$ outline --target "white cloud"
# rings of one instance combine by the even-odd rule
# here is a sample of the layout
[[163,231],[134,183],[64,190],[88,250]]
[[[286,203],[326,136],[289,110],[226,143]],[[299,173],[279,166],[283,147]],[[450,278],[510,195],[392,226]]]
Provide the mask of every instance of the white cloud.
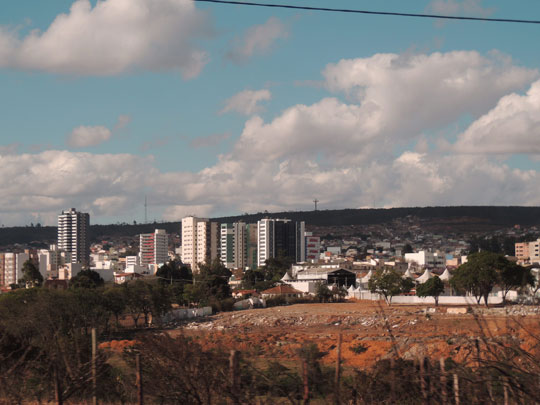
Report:
[[280,39],[286,39],[289,35],[287,26],[278,19],[274,17],[270,17],[265,23],[250,27],[241,38],[236,38],[231,49],[227,52],[226,57],[234,62],[239,63],[244,62],[253,56],[263,54],[269,51],[273,44]]
[[245,115],[251,115],[262,111],[264,109],[258,104],[262,101],[267,101],[271,99],[271,92],[266,89],[256,91],[250,90],[241,91],[225,101],[225,107],[220,112],[221,114],[229,112],[236,112]]
[[[37,212],[45,219],[65,207],[74,206],[98,215],[122,215],[139,210],[145,194],[152,195],[152,208],[164,213],[163,219],[176,220],[189,213],[206,216],[245,212],[310,209],[316,196],[324,208],[475,204],[514,205],[539,205],[540,171],[515,169],[498,156],[491,158],[485,145],[503,143],[511,153],[526,149],[511,149],[513,140],[532,148],[538,124],[540,85],[535,82],[526,95],[510,94],[529,84],[538,76],[536,71],[519,68],[510,62],[473,53],[451,52],[447,54],[419,55],[404,59],[396,55],[342,61],[325,69],[328,85],[333,91],[347,93],[352,101],[346,103],[330,96],[310,105],[293,105],[268,122],[257,116],[248,119],[241,134],[229,153],[220,155],[216,164],[197,172],[160,172],[152,159],[128,155],[98,155],[60,151],[0,156],[0,219],[29,217]],[[441,128],[470,110],[481,117],[446,150],[429,150],[436,141],[427,129]],[[456,153],[461,148],[470,151],[477,147],[479,155]]]
[[14,32],[10,32],[5,28],[0,27],[0,67],[42,71],[53,73],[81,75],[114,75],[138,69],[155,71],[168,70],[179,70],[186,79],[197,76],[208,60],[207,54],[191,45],[193,39],[209,35],[211,26],[203,13],[195,8],[194,2],[187,0],[100,0],[93,8],[90,0],[78,0],[73,3],[68,14],[59,14],[44,33],[35,30],[22,39]]
[[91,146],[95,146],[107,141],[111,138],[112,134],[110,130],[103,126],[80,126],[73,129],[69,135],[67,140],[67,144],[71,147],[76,148],[82,148]]
[[499,98],[512,91],[521,90],[539,76],[538,70],[524,68],[514,65],[510,58],[497,52],[492,52],[486,57],[474,51],[453,51],[445,53],[419,54],[413,55],[377,54],[368,58],[350,59],[342,60],[336,64],[329,64],[323,72],[328,90],[336,92],[343,92],[353,101],[359,102],[368,117],[369,126],[376,132],[400,133],[402,137],[410,135],[417,136],[418,132],[441,127],[449,124],[464,114],[479,115],[491,108]]
[[503,97],[493,109],[471,124],[464,133],[459,136],[454,149],[463,153],[502,154],[540,154],[540,81],[536,81],[525,95],[511,94]]
[[483,7],[482,0],[464,0],[460,1],[454,0],[434,0],[428,5],[427,10],[436,14],[451,15],[462,15],[471,16],[486,17],[492,14],[494,10],[490,8]]

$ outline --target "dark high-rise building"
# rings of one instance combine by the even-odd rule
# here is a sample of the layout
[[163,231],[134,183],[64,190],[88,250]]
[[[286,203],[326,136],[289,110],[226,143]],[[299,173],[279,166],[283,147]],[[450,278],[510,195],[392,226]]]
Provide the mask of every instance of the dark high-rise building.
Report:
[[266,218],[258,221],[258,266],[262,266],[267,259],[275,257],[287,257],[297,262],[305,261],[305,240],[304,236],[305,230],[305,226],[304,222],[294,222],[288,219],[270,219]]

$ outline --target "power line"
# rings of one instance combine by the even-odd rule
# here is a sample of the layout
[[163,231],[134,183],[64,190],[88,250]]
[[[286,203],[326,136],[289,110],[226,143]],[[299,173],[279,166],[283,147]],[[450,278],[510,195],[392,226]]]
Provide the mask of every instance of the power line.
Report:
[[505,18],[493,18],[477,17],[457,16],[432,14],[410,13],[376,11],[372,11],[352,9],[343,9],[293,5],[249,2],[226,0],[193,0],[196,2],[219,3],[219,4],[236,5],[251,6],[273,8],[278,8],[302,10],[317,11],[347,13],[388,16],[427,18],[436,19],[461,20],[493,22],[515,23],[534,24],[540,24],[540,20],[509,19]]

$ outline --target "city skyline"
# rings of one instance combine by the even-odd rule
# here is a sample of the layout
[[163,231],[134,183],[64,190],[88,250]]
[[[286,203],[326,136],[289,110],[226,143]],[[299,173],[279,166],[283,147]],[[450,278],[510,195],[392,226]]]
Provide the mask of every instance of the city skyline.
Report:
[[[3,116],[0,122],[0,224],[7,226],[37,223],[54,226],[59,212],[71,206],[90,213],[93,223],[143,222],[146,196],[149,220],[178,221],[188,214],[211,217],[263,211],[310,210],[317,198],[320,209],[452,205],[540,205],[540,165],[540,55],[534,51],[540,26],[528,25],[370,16],[263,9],[199,3],[183,0],[107,0],[101,1],[63,0],[50,4],[31,0],[6,4],[0,17],[0,100]],[[336,0],[332,7],[506,18],[528,18],[540,13],[540,3],[525,0],[518,5],[503,1],[447,0],[373,3]],[[309,5],[328,6],[327,2],[312,0]]]

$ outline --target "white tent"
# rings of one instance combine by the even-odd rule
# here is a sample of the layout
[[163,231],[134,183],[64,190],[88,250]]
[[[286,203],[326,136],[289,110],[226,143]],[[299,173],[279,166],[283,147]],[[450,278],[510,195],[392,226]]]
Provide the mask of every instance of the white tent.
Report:
[[372,271],[373,270],[369,270],[369,271],[365,276],[361,278],[361,283],[368,283],[373,274]]
[[404,274],[403,274],[402,278],[407,279],[405,278],[410,278],[414,280],[414,277],[409,268],[408,268]]
[[283,277],[282,277],[281,281],[286,282],[294,281],[293,280],[291,276],[290,276],[288,272],[287,271]]
[[431,278],[433,277],[433,276],[429,270],[430,269],[426,269],[424,273],[419,277],[416,280],[417,282],[422,284],[423,283],[427,281]]
[[444,272],[438,277],[442,280],[440,281],[446,282],[450,280],[451,276],[451,275],[447,267]]

